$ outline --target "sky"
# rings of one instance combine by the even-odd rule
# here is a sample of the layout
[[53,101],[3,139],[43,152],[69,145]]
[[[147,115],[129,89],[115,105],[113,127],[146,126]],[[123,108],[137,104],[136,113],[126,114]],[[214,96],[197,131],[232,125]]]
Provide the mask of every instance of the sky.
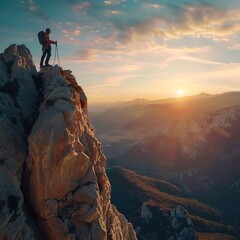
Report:
[[[98,0],[0,0],[0,54],[11,44],[25,44],[31,52],[37,69],[39,69],[39,62],[41,55],[41,46],[38,42],[37,34],[40,30],[51,29],[50,39],[58,41],[58,51],[60,59],[60,66],[64,69],[70,69],[85,92],[90,102],[104,102],[124,100],[132,100],[136,98],[157,99],[199,94],[203,92],[214,94],[230,91],[240,91],[240,0],[107,0],[103,1]],[[55,46],[53,45],[50,63],[53,64],[55,53]]]

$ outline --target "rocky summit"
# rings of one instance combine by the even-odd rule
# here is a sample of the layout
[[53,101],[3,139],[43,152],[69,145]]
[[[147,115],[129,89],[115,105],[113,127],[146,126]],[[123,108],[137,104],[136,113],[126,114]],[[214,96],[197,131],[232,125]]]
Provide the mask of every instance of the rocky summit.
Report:
[[37,72],[30,51],[23,45],[11,45],[0,56],[0,195],[0,239],[10,239],[41,239],[68,240],[73,239],[90,240],[136,240],[136,235],[132,226],[110,201],[111,186],[106,173],[106,158],[103,153],[101,144],[95,136],[94,130],[87,115],[87,101],[83,89],[78,85],[76,80],[69,70],[65,70],[57,66],[44,68]]

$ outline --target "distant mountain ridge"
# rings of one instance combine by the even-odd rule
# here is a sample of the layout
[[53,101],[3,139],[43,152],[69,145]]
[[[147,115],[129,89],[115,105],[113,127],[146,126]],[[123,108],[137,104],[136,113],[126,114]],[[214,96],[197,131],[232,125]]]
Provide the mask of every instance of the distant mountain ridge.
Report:
[[[154,121],[155,117],[154,115],[161,114],[162,111],[166,111],[170,114],[171,113],[177,115],[181,111],[190,111],[194,114],[203,114],[211,111],[215,111],[226,108],[240,105],[240,92],[228,92],[223,94],[213,95],[203,93],[195,96],[190,97],[186,97],[179,99],[166,99],[153,101],[141,100],[137,100],[119,104],[117,103],[117,107],[112,107],[103,112],[96,115],[91,119],[95,125],[99,134],[107,131],[111,131],[111,127],[114,123],[114,126],[118,126],[118,129],[125,129],[125,122],[134,124],[134,121],[139,121],[145,117],[146,119],[150,114]],[[113,128],[116,130],[116,127]]]
[[91,108],[90,113],[92,113],[94,115],[98,114],[108,109],[118,107],[124,107],[134,105],[143,105],[158,104],[171,103],[184,100],[190,99],[194,100],[192,99],[210,98],[212,95],[213,97],[216,95],[213,95],[205,93],[201,93],[193,96],[187,96],[180,98],[171,98],[155,100],[150,100],[142,98],[137,98],[133,100],[127,101],[122,101],[94,103],[90,104]]
[[150,100],[142,98],[137,98],[132,100],[126,101],[128,100],[122,101],[94,103],[89,104],[91,107],[90,112],[94,114],[99,114],[104,111],[113,108],[120,108],[129,106],[134,105],[138,105],[167,104],[184,101],[188,101],[202,99],[214,98],[216,97],[230,95],[239,94],[239,91],[230,91],[232,92],[227,92],[216,94],[201,93],[194,95],[190,96],[186,96],[178,98],[170,98],[154,100]]

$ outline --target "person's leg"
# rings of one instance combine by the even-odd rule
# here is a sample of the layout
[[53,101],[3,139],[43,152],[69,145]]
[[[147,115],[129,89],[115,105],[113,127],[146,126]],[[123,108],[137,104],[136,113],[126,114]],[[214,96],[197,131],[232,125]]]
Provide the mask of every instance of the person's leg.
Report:
[[47,57],[46,56],[45,66],[51,66],[49,64],[49,60],[51,56],[51,47],[50,47],[46,49]]
[[43,52],[43,53],[41,57],[40,64],[40,68],[44,67],[43,66],[44,59],[47,53],[44,49]]

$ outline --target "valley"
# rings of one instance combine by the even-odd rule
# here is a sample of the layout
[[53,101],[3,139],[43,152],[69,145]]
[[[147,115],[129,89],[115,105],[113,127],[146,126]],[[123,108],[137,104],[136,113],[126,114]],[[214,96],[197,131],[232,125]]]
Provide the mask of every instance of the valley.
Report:
[[[92,116],[92,120],[96,128],[96,132],[103,145],[107,158],[108,174],[112,187],[112,201],[127,217],[133,224],[135,228],[140,227],[138,239],[159,239],[155,236],[162,235],[158,224],[165,222],[170,234],[160,239],[170,239],[172,233],[183,235],[179,229],[189,229],[188,225],[173,229],[173,219],[167,217],[163,218],[163,211],[169,211],[179,206],[183,207],[187,212],[193,224],[196,239],[218,239],[237,239],[240,235],[240,203],[240,163],[240,92],[228,92],[219,95],[200,94],[196,96],[155,101],[139,100],[128,102],[120,103]],[[147,206],[152,215],[151,219],[152,223],[148,225],[141,217],[142,206]],[[117,194],[115,189],[123,189]],[[161,231],[166,232],[164,226]],[[152,226],[156,223],[156,229]]]

